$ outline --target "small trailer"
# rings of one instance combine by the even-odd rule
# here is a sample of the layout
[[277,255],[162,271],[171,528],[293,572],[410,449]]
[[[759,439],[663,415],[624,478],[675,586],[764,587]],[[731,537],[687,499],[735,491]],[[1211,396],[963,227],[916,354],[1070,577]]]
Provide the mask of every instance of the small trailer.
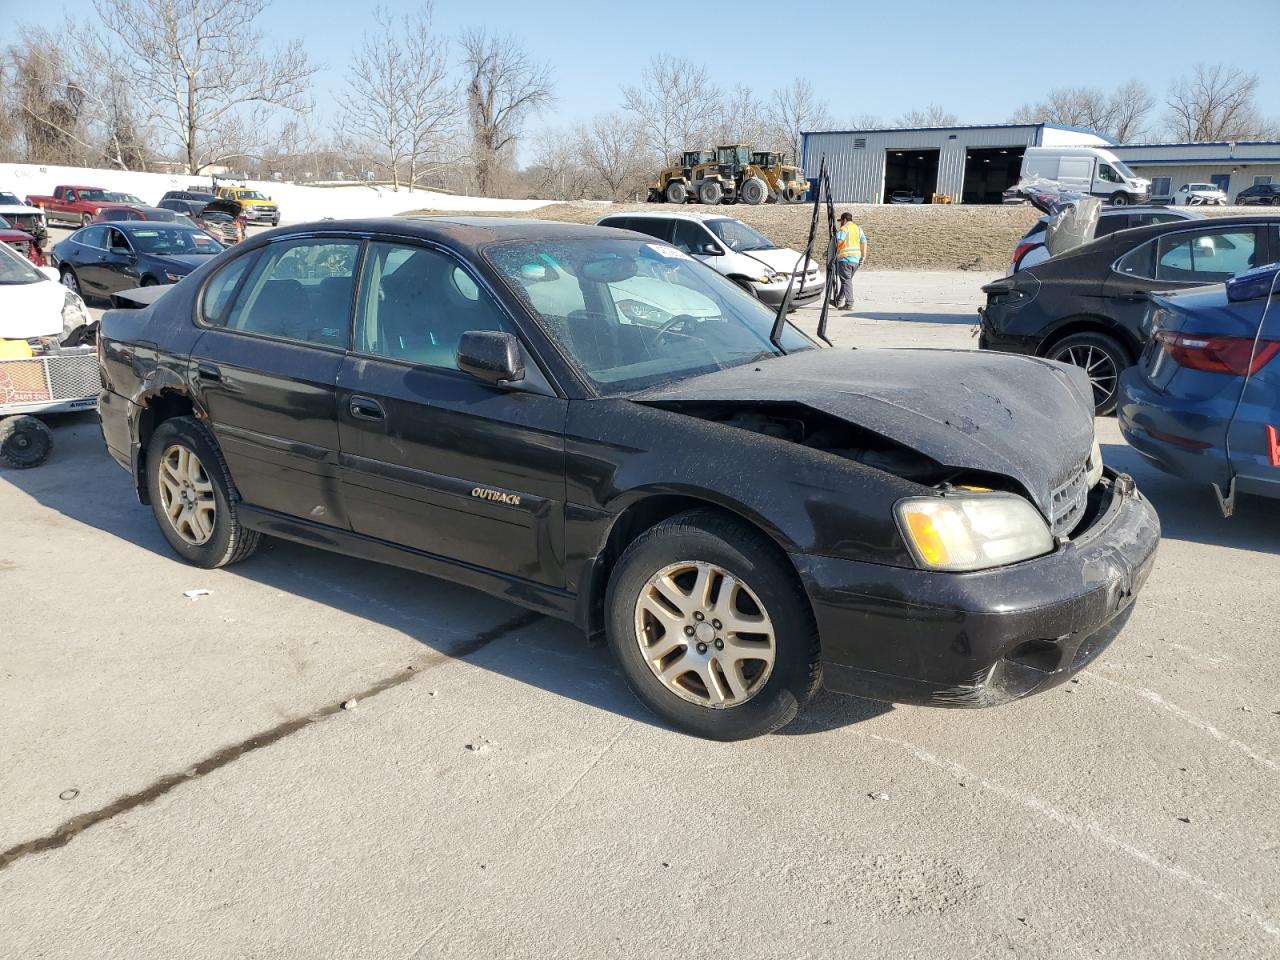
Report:
[[22,469],[39,466],[47,460],[53,448],[53,434],[38,415],[72,412],[96,409],[100,383],[95,347],[32,347],[24,341],[0,341],[0,464]]

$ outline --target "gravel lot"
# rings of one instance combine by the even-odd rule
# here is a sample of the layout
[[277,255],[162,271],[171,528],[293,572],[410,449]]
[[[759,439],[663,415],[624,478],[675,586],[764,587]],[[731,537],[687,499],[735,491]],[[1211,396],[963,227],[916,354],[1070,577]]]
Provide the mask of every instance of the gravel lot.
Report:
[[[6,605],[0,641],[0,956],[53,958],[410,957],[964,957],[1271,958],[1280,954],[1280,647],[1276,643],[1280,503],[1243,498],[1232,521],[1220,520],[1211,493],[1161,477],[1136,459],[1110,419],[1098,422],[1106,459],[1134,473],[1161,513],[1166,539],[1125,635],[1075,683],[1002,709],[968,712],[889,706],[824,694],[784,733],[737,745],[705,743],[663,730],[630,699],[605,650],[589,648],[574,629],[429,578],[275,541],[241,566],[209,573],[177,563],[103,446],[92,416],[59,420],[54,458],[37,471],[0,471],[0,586]],[[980,273],[860,274],[858,317],[836,317],[831,327],[839,346],[968,346]]]

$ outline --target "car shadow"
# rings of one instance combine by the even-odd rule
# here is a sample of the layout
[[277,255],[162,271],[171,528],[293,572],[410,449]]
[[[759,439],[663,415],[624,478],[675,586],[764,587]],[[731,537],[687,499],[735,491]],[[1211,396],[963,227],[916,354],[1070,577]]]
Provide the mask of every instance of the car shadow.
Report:
[[1280,501],[1252,495],[1238,495],[1232,518],[1223,518],[1211,488],[1166,474],[1151,464],[1126,443],[1106,443],[1101,445],[1104,463],[1119,471],[1131,474],[1137,482],[1138,488],[1153,503],[1160,518],[1163,538],[1271,553],[1280,552]]
[[973,326],[978,322],[976,313],[972,311],[968,313],[947,313],[904,311],[885,311],[865,312],[857,310],[856,304],[853,311],[858,319],[910,322]]
[[[502,635],[498,641],[476,646],[475,638],[519,617],[525,609],[491,596],[423,574],[268,537],[252,558],[221,571],[395,630],[434,651],[525,684],[634,721],[665,729],[665,725],[634,699],[606,646],[591,646],[576,626],[544,616]],[[95,413],[45,418],[56,434],[53,456],[44,466],[27,470],[0,469],[0,484],[10,484],[50,510],[180,564],[160,532],[149,508],[138,504],[128,476],[105,452]],[[791,735],[817,733],[853,724],[890,709],[889,705],[821,693],[799,719],[781,732]]]

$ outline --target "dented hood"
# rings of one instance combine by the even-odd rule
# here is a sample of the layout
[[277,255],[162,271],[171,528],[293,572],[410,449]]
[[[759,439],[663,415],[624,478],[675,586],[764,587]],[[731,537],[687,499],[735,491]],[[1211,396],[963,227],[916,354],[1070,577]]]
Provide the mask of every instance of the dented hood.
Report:
[[1052,493],[1081,470],[1090,453],[1094,436],[1092,390],[1082,369],[1046,360],[981,351],[910,349],[843,350],[827,349],[806,351],[703,375],[633,395],[631,400],[658,404],[686,402],[801,403],[903,444],[950,468],[981,470],[1006,476],[1021,484],[1047,517],[1052,516]]

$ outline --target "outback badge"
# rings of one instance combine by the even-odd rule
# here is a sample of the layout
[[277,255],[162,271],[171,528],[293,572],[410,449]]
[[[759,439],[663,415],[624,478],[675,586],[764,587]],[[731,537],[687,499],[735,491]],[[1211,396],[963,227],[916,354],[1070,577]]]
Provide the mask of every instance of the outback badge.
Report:
[[519,506],[521,501],[519,495],[509,494],[498,490],[479,487],[474,487],[471,492],[472,497],[485,500],[497,502],[513,506]]

